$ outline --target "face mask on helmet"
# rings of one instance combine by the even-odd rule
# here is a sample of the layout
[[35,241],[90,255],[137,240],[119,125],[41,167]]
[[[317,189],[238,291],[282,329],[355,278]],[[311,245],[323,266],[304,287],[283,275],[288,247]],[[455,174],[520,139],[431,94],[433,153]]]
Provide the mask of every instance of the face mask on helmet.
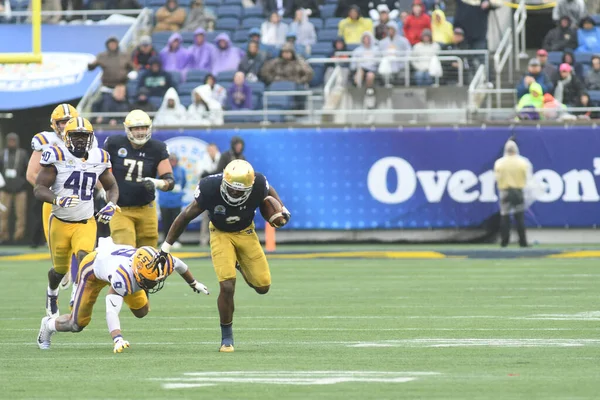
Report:
[[220,189],[221,194],[226,203],[232,206],[238,206],[244,203],[249,198],[252,191],[252,186],[246,187],[240,184],[234,183],[230,183],[223,179]]
[[129,141],[137,145],[144,145],[151,137],[151,126],[136,126],[134,127],[126,127],[127,135]]
[[70,131],[66,136],[65,144],[68,150],[76,157],[80,158],[84,157],[91,147],[93,139],[93,133],[88,132],[84,132]]

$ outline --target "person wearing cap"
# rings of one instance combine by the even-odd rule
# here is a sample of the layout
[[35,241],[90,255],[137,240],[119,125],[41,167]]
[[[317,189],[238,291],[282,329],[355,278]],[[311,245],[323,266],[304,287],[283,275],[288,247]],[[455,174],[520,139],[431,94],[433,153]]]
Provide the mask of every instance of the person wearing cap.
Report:
[[150,67],[149,61],[151,57],[157,56],[158,54],[152,45],[152,40],[150,36],[145,35],[140,38],[139,44],[133,52],[132,55],[132,61],[135,71],[145,70]]
[[9,133],[6,137],[6,146],[0,154],[0,174],[3,178],[4,184],[0,190],[0,204],[2,204],[7,208],[4,212],[0,211],[0,242],[5,242],[11,240],[9,229],[9,219],[14,212],[15,218],[15,223],[13,240],[18,242],[25,238],[26,222],[27,196],[28,183],[26,179],[26,174],[29,157],[27,153],[24,149],[19,148],[19,136],[15,133]]
[[349,9],[347,18],[340,21],[338,25],[338,36],[342,37],[346,44],[360,44],[362,35],[365,32],[373,32],[373,24],[371,19],[363,18],[359,7],[353,4]]
[[511,213],[515,220],[518,234],[520,247],[527,247],[526,231],[524,218],[525,206],[525,197],[524,190],[533,173],[533,168],[530,162],[526,158],[519,155],[519,149],[517,145],[512,139],[505,143],[503,156],[494,163],[494,173],[499,193],[499,200],[501,220],[501,247],[507,247],[510,237]]
[[520,98],[524,95],[528,93],[529,87],[533,82],[537,82],[542,88],[543,93],[552,93],[554,88],[552,83],[548,77],[542,71],[542,67],[540,61],[536,58],[530,58],[528,65],[528,70],[527,72],[520,81],[516,88],[517,90],[517,97]]
[[568,48],[573,49],[577,48],[577,31],[571,27],[571,19],[567,16],[562,16],[558,22],[556,27],[550,30],[543,39],[542,48],[548,51],[563,51]]
[[579,98],[584,91],[584,88],[582,83],[577,76],[572,73],[572,67],[568,64],[564,63],[560,65],[559,70],[560,79],[557,83],[556,88],[554,92],[554,96],[556,100],[567,105],[568,107],[572,107],[577,103]]
[[586,7],[584,0],[557,0],[554,8],[552,13],[552,17],[554,21],[558,21],[563,17],[569,17],[571,25],[571,27],[575,29],[578,22],[587,14]]
[[407,16],[403,26],[404,35],[412,46],[421,41],[421,35],[424,29],[431,30],[431,19],[424,11],[422,0],[414,0],[411,14]]
[[536,53],[536,58],[539,60],[542,67],[542,72],[546,74],[546,75],[555,86],[558,79],[558,71],[557,67],[552,64],[548,62],[548,52],[543,49],[539,49]]
[[577,31],[577,37],[578,43],[577,52],[600,52],[600,28],[596,26],[595,21],[589,16],[587,16],[582,19],[580,23],[580,27]]
[[261,26],[261,40],[263,44],[272,46],[281,47],[285,43],[287,34],[289,29],[287,24],[283,23],[281,20],[281,16],[276,12],[272,12],[270,16],[268,21],[263,22]]
[[585,88],[588,90],[600,90],[600,55],[594,55],[591,60],[592,68],[588,72],[585,78]]
[[[454,34],[453,29],[453,25],[449,22],[446,19],[445,13],[442,10],[438,9],[432,12],[432,16],[431,27],[433,38],[432,37],[433,42],[439,43],[441,45],[446,45],[452,43]],[[464,30],[463,32],[463,39],[464,37]]]
[[106,51],[98,54],[93,62],[88,64],[88,70],[91,71],[98,67],[102,67],[103,73],[101,78],[103,87],[110,89],[104,91],[107,93],[111,93],[115,86],[119,84],[126,84],[128,79],[127,75],[133,68],[133,63],[132,63],[129,55],[119,50],[119,40],[114,36],[110,36],[105,43]]

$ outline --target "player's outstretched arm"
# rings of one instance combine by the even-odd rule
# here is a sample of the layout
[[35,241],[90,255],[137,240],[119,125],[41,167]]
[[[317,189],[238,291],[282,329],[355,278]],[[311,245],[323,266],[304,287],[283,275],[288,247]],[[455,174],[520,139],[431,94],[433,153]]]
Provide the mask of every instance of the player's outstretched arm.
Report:
[[204,211],[198,204],[194,199],[177,217],[173,223],[162,246],[161,247],[161,251],[165,253],[169,253],[171,246],[180,236],[184,231],[191,221],[197,217]]
[[174,264],[174,268],[192,289],[195,293],[203,293],[207,295],[210,294],[207,287],[202,283],[197,281],[192,274],[187,265],[181,260],[175,257],[173,257]]
[[116,292],[111,286],[106,297],[106,317],[108,328],[114,344],[113,353],[121,353],[126,348],[130,347],[129,342],[122,338],[119,315],[123,302],[123,297]]
[[144,178],[144,183],[147,187],[148,190],[153,191],[155,188],[162,191],[168,191],[173,190],[175,185],[175,181],[171,164],[168,159],[161,160],[157,167],[157,173],[160,179],[157,179],[149,177]]
[[285,206],[281,200],[273,186],[269,186],[268,192],[268,196],[271,196],[278,200],[282,205],[283,207],[282,213],[286,220],[286,223],[290,220],[291,216],[291,214],[287,208]]

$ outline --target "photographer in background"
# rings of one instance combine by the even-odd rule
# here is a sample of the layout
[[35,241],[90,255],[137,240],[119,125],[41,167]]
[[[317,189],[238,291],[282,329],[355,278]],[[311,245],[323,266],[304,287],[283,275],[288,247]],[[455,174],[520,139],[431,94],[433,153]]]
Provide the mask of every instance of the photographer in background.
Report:
[[[210,143],[207,147],[203,159],[198,165],[197,176],[201,179],[210,175],[222,172],[223,171],[218,169],[221,157],[218,147],[214,143]],[[201,215],[200,244],[204,246],[208,245],[209,241],[209,232],[208,228],[209,224],[208,211],[204,211]]]
[[0,203],[6,207],[6,212],[0,212],[0,242],[7,242],[11,240],[9,222],[13,212],[15,220],[14,233],[12,240],[16,242],[22,241],[25,237],[27,205],[27,195],[28,183],[26,179],[26,174],[29,157],[27,153],[24,149],[19,148],[19,136],[15,133],[9,133],[6,137],[6,147],[0,154],[0,174],[4,177],[5,184],[0,191]]

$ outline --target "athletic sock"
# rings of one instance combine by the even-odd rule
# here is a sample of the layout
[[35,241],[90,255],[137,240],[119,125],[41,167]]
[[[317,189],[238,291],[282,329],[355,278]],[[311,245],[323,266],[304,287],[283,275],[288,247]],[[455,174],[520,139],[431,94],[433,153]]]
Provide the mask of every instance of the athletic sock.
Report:
[[50,296],[58,296],[59,292],[59,289],[57,288],[53,290],[48,286],[47,289],[47,295]]
[[233,345],[233,338],[232,323],[228,324],[221,324],[222,340],[222,345]]
[[52,332],[56,332],[56,318],[50,318],[47,322],[47,328]]

